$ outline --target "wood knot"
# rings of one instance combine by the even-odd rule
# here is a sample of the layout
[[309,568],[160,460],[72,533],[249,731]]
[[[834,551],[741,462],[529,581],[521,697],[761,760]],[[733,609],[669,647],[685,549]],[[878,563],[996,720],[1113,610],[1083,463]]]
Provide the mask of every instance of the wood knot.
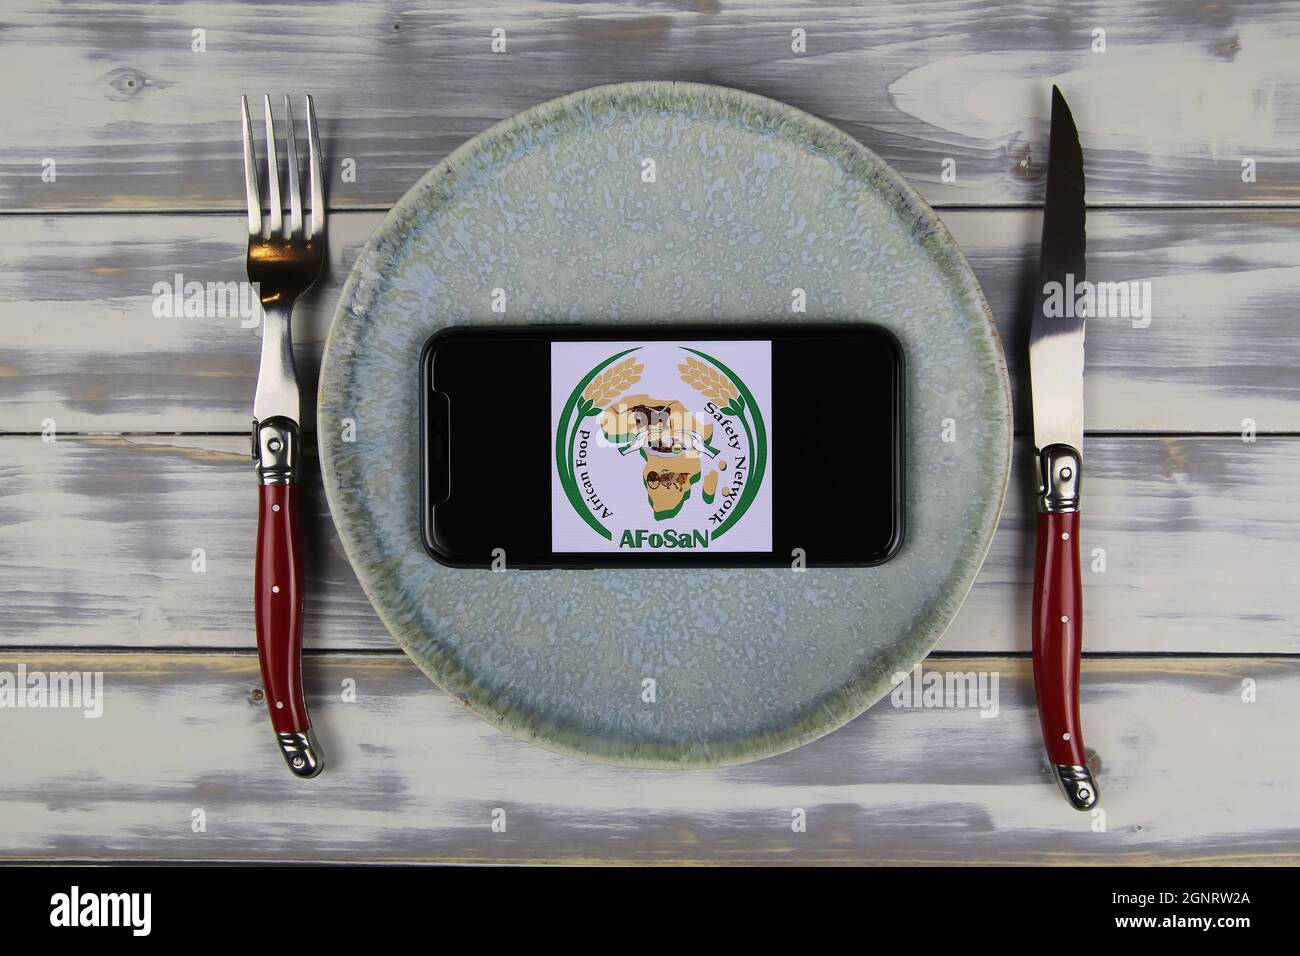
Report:
[[1033,143],[1022,135],[1017,135],[1008,145],[1004,154],[1007,159],[1009,172],[1016,179],[1022,182],[1034,182],[1045,177],[1046,171],[1045,152],[1036,152]]
[[139,96],[146,88],[153,89],[163,88],[172,84],[133,68],[122,67],[113,70],[100,77],[100,81],[107,86],[106,95],[113,99],[126,100]]

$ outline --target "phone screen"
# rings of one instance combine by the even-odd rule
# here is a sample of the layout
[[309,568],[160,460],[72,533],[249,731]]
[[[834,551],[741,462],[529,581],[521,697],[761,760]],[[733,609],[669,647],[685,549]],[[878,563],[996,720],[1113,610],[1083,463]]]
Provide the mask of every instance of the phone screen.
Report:
[[421,366],[421,531],[427,550],[441,562],[460,567],[529,568],[647,566],[859,566],[881,563],[897,551],[903,536],[903,356],[897,340],[877,327],[844,323],[825,326],[536,326],[507,328],[457,327],[441,331],[427,343]]
[[551,504],[551,547],[556,553],[687,551],[770,553],[773,548],[772,460],[780,452],[772,415],[772,342],[768,340],[718,340],[710,341],[557,341],[551,343],[551,418],[556,452]]

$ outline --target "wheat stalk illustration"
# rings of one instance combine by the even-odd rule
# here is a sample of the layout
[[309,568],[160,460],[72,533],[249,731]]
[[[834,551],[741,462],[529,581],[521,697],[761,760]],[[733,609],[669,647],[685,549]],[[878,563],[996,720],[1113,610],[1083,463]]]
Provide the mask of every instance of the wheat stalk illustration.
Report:
[[677,367],[682,374],[680,379],[691,386],[720,407],[730,405],[738,399],[738,391],[729,379],[697,359],[688,357],[684,363]]
[[583,399],[590,410],[588,415],[605,406],[640,381],[644,368],[644,364],[638,364],[635,357],[630,357],[625,360],[607,369],[591,381],[583,393]]

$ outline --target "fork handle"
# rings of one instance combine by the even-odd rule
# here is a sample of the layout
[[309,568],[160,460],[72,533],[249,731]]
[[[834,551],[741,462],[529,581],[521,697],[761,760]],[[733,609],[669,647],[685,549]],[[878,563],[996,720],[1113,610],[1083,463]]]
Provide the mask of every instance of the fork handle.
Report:
[[266,702],[279,747],[292,773],[302,778],[315,777],[323,768],[323,759],[315,743],[302,686],[301,660],[303,628],[304,578],[299,526],[299,490],[297,476],[298,426],[287,419],[275,418],[257,424],[255,431],[259,479],[259,515],[255,578],[255,619],[260,665]]

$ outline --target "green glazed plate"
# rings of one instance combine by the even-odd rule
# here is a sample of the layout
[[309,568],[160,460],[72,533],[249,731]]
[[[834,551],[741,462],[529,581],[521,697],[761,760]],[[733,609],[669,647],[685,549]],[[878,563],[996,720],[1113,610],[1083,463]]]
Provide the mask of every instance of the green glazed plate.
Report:
[[[1006,362],[985,300],[956,243],[926,204],[872,152],[828,124],[785,104],[727,88],[653,81],[593,88],[551,101],[494,126],[436,165],[399,201],[369,240],[345,286],[329,336],[320,379],[318,437],[330,510],[355,572],[388,630],[431,680],[493,725],[544,747],[587,759],[648,767],[709,767],[755,760],[799,746],[840,727],[889,691],[893,674],[910,670],[935,645],[963,602],[991,542],[1006,490],[1012,433]],[[427,337],[448,324],[867,321],[893,330],[906,355],[906,538],[898,556],[878,568],[547,571],[454,570],[437,564],[422,549],[418,517],[418,360]],[[851,411],[820,407],[808,397],[827,429],[845,428]],[[805,290],[806,313],[791,315],[795,289]],[[493,312],[493,289],[505,290],[506,312]]]

